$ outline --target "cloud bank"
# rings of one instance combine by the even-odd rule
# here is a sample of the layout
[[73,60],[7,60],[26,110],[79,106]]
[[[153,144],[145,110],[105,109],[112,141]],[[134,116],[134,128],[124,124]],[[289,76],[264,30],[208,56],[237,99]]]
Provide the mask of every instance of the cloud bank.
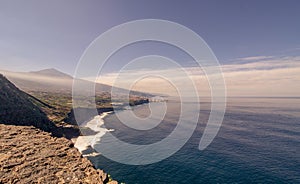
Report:
[[[246,96],[291,97],[300,96],[300,57],[283,57],[261,56],[254,57],[242,58],[237,59],[242,63],[224,65],[220,66],[222,70],[226,84],[227,92],[228,96]],[[134,81],[142,73],[149,76],[141,80],[135,82],[132,89],[147,92],[167,94],[173,96],[179,95],[177,93],[176,86],[172,85],[169,81],[159,77],[160,74],[165,73],[171,74],[173,80],[178,80],[177,87],[185,88],[185,84],[180,82],[185,76],[178,76],[178,69],[172,69],[152,70],[142,69],[144,70],[124,71],[122,75],[127,74],[126,80],[131,77],[132,81],[119,79],[118,83],[126,83]],[[200,67],[189,67],[184,69],[194,82],[200,96],[210,96],[210,87],[206,76]],[[116,79],[119,73],[110,73],[99,76],[96,82],[98,82],[110,85],[114,85]],[[184,90],[193,90],[188,88]]]

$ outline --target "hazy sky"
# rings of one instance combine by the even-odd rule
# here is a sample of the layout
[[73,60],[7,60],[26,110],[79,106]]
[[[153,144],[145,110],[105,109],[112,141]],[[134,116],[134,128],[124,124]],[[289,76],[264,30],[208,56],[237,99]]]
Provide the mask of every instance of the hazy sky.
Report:
[[[293,68],[299,63],[300,47],[300,1],[296,0],[277,1],[273,0],[261,0],[241,1],[237,0],[219,1],[210,0],[202,1],[150,0],[146,1],[140,0],[115,0],[97,1],[67,0],[63,1],[57,0],[41,1],[1,0],[0,5],[0,69],[19,71],[29,71],[47,68],[55,68],[72,75],[79,59],[83,52],[92,41],[102,33],[112,27],[133,20],[150,18],[174,21],[188,27],[200,35],[212,49],[222,65],[233,66],[237,63],[252,63],[267,62],[268,70],[272,69],[273,62],[289,63],[278,69]],[[121,61],[125,62],[138,56],[149,54],[165,55],[179,59],[181,64],[189,68],[190,61],[188,57],[175,51],[174,48],[168,48],[163,45],[147,44],[142,45],[134,45],[119,53],[107,68],[107,72],[115,72]],[[239,68],[235,66],[235,71]]]

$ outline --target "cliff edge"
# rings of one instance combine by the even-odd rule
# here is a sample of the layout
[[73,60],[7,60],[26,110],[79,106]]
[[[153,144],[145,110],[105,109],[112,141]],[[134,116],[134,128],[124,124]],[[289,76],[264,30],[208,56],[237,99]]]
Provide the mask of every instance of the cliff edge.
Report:
[[48,133],[31,126],[22,126],[6,125],[0,124],[0,183],[94,183],[100,184],[104,183],[115,184],[115,181],[109,181],[108,175],[101,170],[95,169],[91,163],[87,158],[83,158],[78,150],[73,147],[73,143],[69,140],[65,138],[59,138],[53,137]]

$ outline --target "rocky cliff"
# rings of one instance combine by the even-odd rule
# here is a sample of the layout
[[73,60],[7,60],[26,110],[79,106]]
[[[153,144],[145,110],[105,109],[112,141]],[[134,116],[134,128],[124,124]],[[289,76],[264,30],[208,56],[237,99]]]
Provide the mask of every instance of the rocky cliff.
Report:
[[0,124],[0,183],[73,183],[96,183],[100,184],[105,183],[118,183],[114,181],[109,181],[108,175],[101,170],[96,170],[88,159],[82,157],[78,150],[74,148],[72,142],[64,138],[58,138],[50,136],[50,134],[31,126],[17,126]]

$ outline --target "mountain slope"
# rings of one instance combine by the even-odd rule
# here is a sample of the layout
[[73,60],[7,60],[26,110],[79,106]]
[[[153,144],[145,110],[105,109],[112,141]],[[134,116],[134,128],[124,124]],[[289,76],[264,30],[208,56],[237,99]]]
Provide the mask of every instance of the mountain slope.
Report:
[[49,132],[53,131],[57,128],[53,123],[49,121],[46,115],[35,105],[29,99],[32,98],[22,91],[21,91],[14,85],[9,81],[2,75],[0,74],[0,124],[21,125],[31,125],[41,129]]
[[4,75],[14,84],[20,89],[28,93],[29,92],[62,92],[66,92],[70,93],[71,91],[73,78],[70,76],[53,69],[45,69],[47,70],[43,70],[34,72],[19,72],[3,71],[5,70],[0,71],[3,75]]
[[[18,88],[30,95],[31,98],[35,105],[39,107],[47,116],[47,118],[53,122],[57,125],[64,125],[63,120],[69,116],[67,115],[71,112],[73,103],[72,98],[72,87],[74,79],[70,76],[54,69],[46,69],[41,71],[31,72],[13,72],[0,70],[0,73],[2,73]],[[111,107],[111,86],[97,83],[96,85],[92,82],[80,79],[76,79],[78,83],[80,83],[81,87],[79,92],[84,96],[90,96],[92,95],[87,86],[95,86],[96,102],[97,108],[102,108]],[[116,98],[121,100],[126,103],[128,90],[120,88],[116,88]],[[137,97],[152,97],[148,94],[134,91],[130,91],[130,94],[133,99]]]
[[[71,95],[73,82],[73,77],[55,69],[45,69],[45,70],[30,72],[15,72],[0,70],[0,73],[4,74],[7,78],[19,88],[24,91],[28,93],[35,92],[43,92],[66,93],[70,93]],[[111,92],[111,86],[103,84],[97,83],[95,85],[95,93]],[[152,95],[136,91],[131,91],[130,94],[140,96],[152,96]],[[91,84],[92,82],[80,79],[76,79],[83,87]],[[120,95],[128,93],[128,89],[115,88],[117,93],[121,94]]]
[[72,76],[69,75],[59,71],[53,68],[49,68],[51,69],[46,69],[38,71],[34,71],[28,72],[34,74],[47,76],[54,77],[64,78],[68,79],[72,79]]

